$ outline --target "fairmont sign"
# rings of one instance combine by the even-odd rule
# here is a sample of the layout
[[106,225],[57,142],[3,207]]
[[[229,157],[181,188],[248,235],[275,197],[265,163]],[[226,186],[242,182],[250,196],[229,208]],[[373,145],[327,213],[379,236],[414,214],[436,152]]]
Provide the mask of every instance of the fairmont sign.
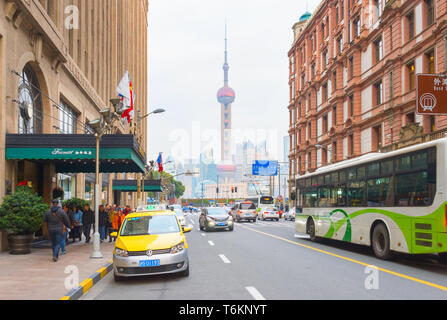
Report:
[[417,107],[415,112],[420,115],[447,115],[447,75],[425,74],[416,74],[416,84],[417,92],[416,103]]
[[57,155],[72,156],[76,155],[77,156],[90,156],[94,153],[90,150],[84,150],[64,149],[56,148],[50,153],[53,155]]

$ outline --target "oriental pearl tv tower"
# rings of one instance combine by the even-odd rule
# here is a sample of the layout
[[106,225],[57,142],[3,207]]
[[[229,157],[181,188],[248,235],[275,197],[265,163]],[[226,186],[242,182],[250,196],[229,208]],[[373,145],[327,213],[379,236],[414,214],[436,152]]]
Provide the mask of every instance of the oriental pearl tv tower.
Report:
[[235,99],[235,93],[233,89],[228,85],[228,76],[229,66],[227,58],[227,29],[225,24],[225,61],[223,66],[224,74],[224,86],[218,91],[217,95],[217,99],[221,106],[221,161],[227,163],[232,161],[231,131],[232,126],[231,123],[231,106]]

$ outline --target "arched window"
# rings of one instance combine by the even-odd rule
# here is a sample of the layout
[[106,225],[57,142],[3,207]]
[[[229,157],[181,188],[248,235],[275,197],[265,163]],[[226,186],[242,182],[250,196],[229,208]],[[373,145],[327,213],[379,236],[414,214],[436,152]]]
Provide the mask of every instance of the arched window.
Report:
[[18,93],[19,106],[18,117],[18,132],[21,134],[35,134],[42,133],[42,102],[39,84],[36,76],[31,66],[27,64],[22,71],[21,77],[19,82]]

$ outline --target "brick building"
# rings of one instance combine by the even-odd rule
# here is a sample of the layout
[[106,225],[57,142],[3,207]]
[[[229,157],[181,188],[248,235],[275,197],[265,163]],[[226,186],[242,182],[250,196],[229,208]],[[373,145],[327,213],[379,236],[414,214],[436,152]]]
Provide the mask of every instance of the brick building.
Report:
[[290,102],[288,108],[290,115],[289,129],[290,141],[290,176],[293,181],[298,175],[313,171],[322,166],[380,150],[394,149],[402,139],[402,130],[411,130],[424,141],[447,130],[447,116],[424,116],[415,114],[416,100],[415,78],[417,73],[445,73],[447,69],[447,0],[441,0],[329,0],[321,2],[313,14],[305,13],[293,27],[294,41],[288,54],[290,61],[289,83],[290,89]]

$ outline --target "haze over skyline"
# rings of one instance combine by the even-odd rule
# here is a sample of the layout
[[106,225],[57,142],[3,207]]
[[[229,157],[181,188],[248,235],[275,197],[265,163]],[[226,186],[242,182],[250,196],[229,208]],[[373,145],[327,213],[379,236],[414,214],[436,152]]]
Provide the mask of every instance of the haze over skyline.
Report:
[[220,159],[220,106],[216,98],[217,90],[223,86],[225,20],[227,21],[228,39],[229,83],[236,93],[236,99],[232,108],[232,120],[233,130],[241,141],[241,132],[248,131],[259,142],[264,139],[269,140],[269,151],[274,158],[282,159],[283,137],[288,134],[288,112],[287,107],[289,100],[288,77],[288,52],[293,40],[292,26],[306,10],[312,13],[319,2],[310,3],[288,0],[274,1],[262,0],[228,1],[180,0],[152,0],[149,9],[149,42],[148,46],[149,62],[149,111],[162,107],[167,111],[160,115],[151,115],[148,119],[148,160],[156,159],[159,152],[173,156],[179,160],[198,157],[202,147],[197,141],[202,137],[203,144],[213,147],[216,160]]

